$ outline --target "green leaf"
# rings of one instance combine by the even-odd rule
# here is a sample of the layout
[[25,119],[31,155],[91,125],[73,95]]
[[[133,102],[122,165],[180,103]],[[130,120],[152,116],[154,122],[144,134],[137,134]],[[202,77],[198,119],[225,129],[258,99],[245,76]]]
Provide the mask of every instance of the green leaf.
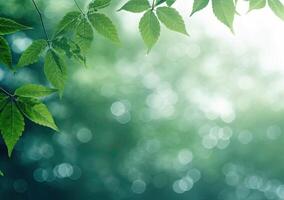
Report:
[[169,7],[173,5],[176,1],[177,0],[166,0],[166,3]]
[[89,5],[89,12],[98,11],[96,10],[104,8],[110,5],[111,1],[112,0],[96,0],[92,1]]
[[116,43],[120,43],[120,41],[116,28],[112,22],[106,15],[99,13],[95,13],[88,16],[91,23],[99,34],[103,35],[106,38]]
[[8,153],[10,157],[11,155],[15,145],[23,133],[25,124],[24,123],[24,119],[21,113],[18,109],[15,102],[13,101],[12,101],[7,104],[3,110],[0,115],[0,128],[2,136],[8,149]]
[[4,64],[10,68],[11,70],[13,69],[12,64],[12,57],[10,48],[7,41],[2,37],[0,35],[0,62]]
[[251,11],[255,9],[259,9],[264,8],[266,4],[266,0],[250,0],[249,3],[249,11]]
[[158,8],[157,9],[157,15],[159,19],[168,29],[188,35],[187,31],[186,30],[184,22],[182,18],[178,12],[174,8],[168,7],[160,7]]
[[157,0],[156,2],[156,6],[157,6],[167,1],[165,0]]
[[53,50],[49,50],[46,55],[45,59],[44,70],[46,76],[50,83],[62,93],[64,89],[65,83],[67,76],[67,71],[65,63],[63,59]]
[[56,125],[52,116],[45,104],[41,103],[34,103],[36,102],[32,100],[34,99],[20,99],[19,101],[19,105],[21,110],[28,119],[35,123],[43,126],[48,127],[56,131],[59,131],[57,126]]
[[135,13],[139,13],[151,8],[150,4],[148,0],[131,0],[129,1],[120,8],[119,11],[122,10],[124,10]]
[[139,25],[139,29],[144,42],[148,48],[148,52],[152,48],[157,41],[160,35],[160,25],[158,20],[156,16],[152,10],[150,10],[146,12],[141,19]]
[[0,176],[4,176],[4,174],[0,169]]
[[61,38],[59,38],[53,42],[53,47],[54,45],[55,49],[64,53],[70,59],[74,58],[76,60],[80,62],[81,62],[86,65],[86,60],[85,56],[82,53],[82,51],[79,45],[75,42],[69,38],[63,37]]
[[193,8],[191,13],[190,16],[191,16],[195,13],[203,9],[208,5],[209,1],[210,0],[194,0]]
[[0,35],[4,35],[14,33],[18,31],[24,30],[26,29],[30,29],[30,27],[25,26],[18,23],[10,19],[0,17]]
[[57,89],[50,88],[39,85],[31,84],[27,84],[22,86],[15,91],[15,95],[23,97],[27,97],[36,98],[48,96],[58,91]]
[[46,48],[48,44],[46,40],[35,40],[23,53],[20,58],[19,62],[18,62],[17,66],[21,67],[33,64],[37,62],[38,62],[39,59],[41,54]]
[[76,27],[79,20],[79,18],[81,15],[81,13],[76,11],[71,11],[73,12],[68,12],[62,19],[59,23],[55,32],[55,36],[57,36],[66,32],[75,30]]
[[268,4],[271,9],[274,13],[274,14],[283,20],[284,20],[284,7],[282,3],[278,0],[268,0]]
[[213,11],[215,15],[219,20],[220,21],[231,29],[232,33],[233,31],[233,25],[234,17],[236,12],[235,11],[235,7],[234,0],[212,0]]
[[93,31],[92,27],[89,22],[85,19],[83,19],[79,24],[77,27],[76,32],[75,40],[74,40],[80,47],[83,53],[85,55],[91,46],[93,39]]
[[0,93],[0,113],[2,110],[6,105],[8,101],[8,96],[4,95],[5,94]]

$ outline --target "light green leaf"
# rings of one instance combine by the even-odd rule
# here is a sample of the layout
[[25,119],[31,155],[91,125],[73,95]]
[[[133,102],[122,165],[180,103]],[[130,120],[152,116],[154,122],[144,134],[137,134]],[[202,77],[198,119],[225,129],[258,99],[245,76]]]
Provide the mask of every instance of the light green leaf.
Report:
[[30,27],[25,26],[18,23],[10,19],[0,17],[0,35],[4,35],[14,33],[18,31],[24,30],[26,29],[30,29]]
[[59,131],[57,126],[56,125],[52,116],[45,104],[41,103],[36,103],[32,100],[34,99],[20,99],[19,104],[21,110],[28,119],[37,124],[48,127],[56,131]]
[[79,24],[77,27],[76,32],[75,41],[79,46],[85,55],[91,46],[93,39],[93,30],[89,22],[85,19],[83,19]]
[[169,7],[173,5],[176,1],[177,0],[166,0],[166,3]]
[[12,64],[12,57],[10,48],[7,41],[2,37],[0,35],[0,62],[4,64],[10,68],[11,70],[13,69]]
[[139,25],[139,29],[144,42],[148,48],[148,52],[152,48],[157,41],[160,35],[160,25],[158,20],[156,16],[152,10],[150,10],[146,12],[141,19]]
[[96,11],[96,10],[104,8],[110,5],[111,1],[112,0],[93,0],[89,5],[89,11]]
[[59,23],[55,32],[55,36],[57,36],[66,32],[75,30],[76,27],[81,15],[81,13],[76,11],[71,11],[73,12],[68,12]]
[[282,1],[276,0],[268,0],[268,4],[271,9],[274,13],[274,14],[283,20],[284,20],[284,7],[282,3],[280,2]]
[[65,63],[63,59],[53,50],[49,50],[47,53],[45,58],[44,71],[47,78],[54,87],[56,88],[62,93],[64,89],[65,83],[67,76],[67,71]]
[[264,8],[266,4],[266,0],[250,0],[249,3],[249,11],[251,11],[255,9],[259,9]]
[[24,119],[21,113],[18,109],[15,102],[13,101],[12,101],[7,104],[3,110],[0,115],[0,128],[2,136],[8,149],[8,153],[10,157],[11,155],[15,145],[23,133],[25,124],[24,123]]
[[235,8],[234,0],[212,0],[213,11],[215,15],[219,20],[220,21],[230,28],[233,33],[233,24],[235,13],[236,13]]
[[16,89],[15,94],[15,95],[23,97],[27,97],[36,98],[48,96],[58,91],[57,89],[50,88],[39,85],[31,84],[27,84],[20,87],[21,88]]
[[39,59],[42,52],[46,49],[47,45],[48,45],[46,40],[35,40],[23,53],[21,56],[17,66],[21,67],[36,63]]
[[187,31],[186,30],[184,22],[182,18],[178,12],[174,8],[168,7],[160,7],[158,8],[157,9],[157,15],[159,19],[168,29],[188,35]]
[[0,169],[0,176],[4,176],[4,174]]
[[135,13],[139,13],[151,8],[150,4],[148,0],[131,0],[129,1],[120,8],[119,11],[122,10],[124,10]]
[[89,18],[91,23],[98,33],[99,33],[108,39],[116,43],[120,43],[120,38],[119,40],[118,34],[116,28],[112,22],[106,15],[99,13],[96,13],[89,15]]
[[190,16],[191,16],[195,13],[203,9],[208,5],[209,1],[210,0],[194,0],[193,8],[191,13]]

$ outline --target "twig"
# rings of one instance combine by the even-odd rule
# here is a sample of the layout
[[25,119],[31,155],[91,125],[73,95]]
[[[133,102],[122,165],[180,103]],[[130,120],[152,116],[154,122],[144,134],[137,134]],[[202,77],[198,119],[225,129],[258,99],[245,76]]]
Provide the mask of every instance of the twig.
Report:
[[80,11],[83,15],[84,13],[82,9],[81,9],[77,1],[75,0],[74,1],[77,7]]
[[49,46],[50,48],[50,41],[47,33],[46,28],[43,21],[42,14],[34,0],[32,0],[33,3],[35,7],[40,18],[41,23],[46,39]]

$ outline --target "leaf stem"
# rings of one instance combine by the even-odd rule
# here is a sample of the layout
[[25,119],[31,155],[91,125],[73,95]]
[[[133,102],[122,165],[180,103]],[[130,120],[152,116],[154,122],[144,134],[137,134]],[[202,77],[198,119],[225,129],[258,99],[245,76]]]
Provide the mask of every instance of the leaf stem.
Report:
[[40,19],[43,30],[48,44],[49,46],[50,48],[51,46],[50,41],[48,36],[46,28],[43,21],[42,14],[37,5],[35,1],[36,0],[32,0],[34,7],[35,7]]
[[155,7],[156,3],[156,0],[153,0],[152,2],[152,6],[151,10],[153,11]]
[[5,88],[0,87],[0,90],[8,96],[11,97],[14,95],[12,95],[4,89]]
[[77,7],[82,14],[84,14],[83,10],[81,9],[77,1],[75,0],[74,1]]

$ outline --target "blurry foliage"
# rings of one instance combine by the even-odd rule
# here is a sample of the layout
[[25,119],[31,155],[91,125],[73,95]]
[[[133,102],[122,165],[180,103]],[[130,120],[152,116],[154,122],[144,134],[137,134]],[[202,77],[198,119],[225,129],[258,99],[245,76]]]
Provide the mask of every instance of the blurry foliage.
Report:
[[[53,95],[43,100],[49,107],[61,129],[60,135],[49,129],[40,128],[26,120],[26,133],[15,147],[15,154],[9,160],[6,155],[6,148],[1,143],[1,168],[6,173],[0,180],[0,198],[5,200],[32,199],[205,199],[284,199],[284,179],[282,175],[283,160],[281,153],[283,145],[283,107],[280,102],[283,98],[282,77],[278,74],[262,75],[257,68],[256,56],[250,51],[239,55],[221,42],[209,39],[200,32],[200,39],[187,46],[175,37],[162,37],[157,49],[145,57],[145,52],[138,39],[122,34],[122,40],[127,42],[126,47],[122,48],[107,42],[95,34],[95,43],[86,56],[89,60],[88,69],[71,67],[81,65],[67,60],[69,74],[64,95],[60,101]],[[25,83],[47,84],[43,71],[39,66],[43,64],[43,60],[39,58],[39,63],[20,70],[14,75],[4,67],[0,70],[0,85],[12,91]],[[27,24],[40,30],[40,23],[30,1],[12,1],[0,2],[0,10],[5,17],[15,19],[22,24]],[[33,42],[44,35],[39,31],[29,30],[15,34],[6,38],[12,47],[14,60],[18,60],[22,52]],[[39,6],[45,9],[43,13],[46,18],[58,19],[62,14],[61,6],[72,10],[73,3],[67,1],[58,7],[58,2],[52,7],[52,1],[40,1]],[[56,25],[56,20],[46,20],[47,31],[53,30]],[[73,48],[69,44],[63,52],[67,55]],[[59,45],[67,46],[63,39]],[[164,1],[169,7],[172,1]],[[124,21],[116,21],[121,27]],[[53,92],[49,87],[43,90]],[[231,25],[231,21],[226,21],[227,25]],[[269,3],[277,4],[277,0]],[[254,67],[240,67],[249,65]]]

